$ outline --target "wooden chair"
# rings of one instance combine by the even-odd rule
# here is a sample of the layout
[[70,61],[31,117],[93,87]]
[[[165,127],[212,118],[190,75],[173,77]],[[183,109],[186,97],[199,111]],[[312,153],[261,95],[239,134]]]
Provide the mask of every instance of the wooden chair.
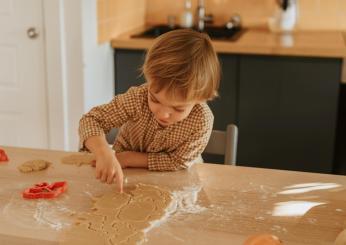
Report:
[[235,165],[236,163],[237,142],[238,140],[238,130],[237,126],[233,124],[228,124],[226,130],[227,131],[213,130],[207,146],[206,147],[204,151],[204,153],[209,154],[220,155],[224,155],[224,164]]

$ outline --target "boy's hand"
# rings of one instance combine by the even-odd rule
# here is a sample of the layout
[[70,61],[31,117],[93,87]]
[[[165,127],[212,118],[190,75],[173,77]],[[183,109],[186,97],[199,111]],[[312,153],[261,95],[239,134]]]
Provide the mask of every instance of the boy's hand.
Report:
[[101,154],[103,155],[96,156],[96,178],[101,180],[101,182],[108,182],[106,183],[111,184],[115,181],[117,185],[120,192],[122,192],[123,188],[123,174],[122,169],[114,154],[110,149],[108,152]]

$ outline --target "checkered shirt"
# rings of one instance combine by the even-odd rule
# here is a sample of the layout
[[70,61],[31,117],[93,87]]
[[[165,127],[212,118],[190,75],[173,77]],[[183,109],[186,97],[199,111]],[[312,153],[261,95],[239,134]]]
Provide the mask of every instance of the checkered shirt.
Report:
[[81,118],[79,127],[80,145],[80,150],[86,150],[84,143],[87,138],[94,136],[105,135],[113,128],[121,128],[113,145],[114,152],[132,151],[148,153],[148,169],[156,171],[171,171],[188,168],[197,159],[198,159],[206,146],[208,142],[212,129],[214,117],[210,109],[206,103],[196,104],[193,108],[188,117],[181,121],[166,127],[161,127],[154,117],[148,106],[148,88],[147,83],[137,87],[131,87],[126,93],[115,96],[112,101],[106,104],[95,107]]

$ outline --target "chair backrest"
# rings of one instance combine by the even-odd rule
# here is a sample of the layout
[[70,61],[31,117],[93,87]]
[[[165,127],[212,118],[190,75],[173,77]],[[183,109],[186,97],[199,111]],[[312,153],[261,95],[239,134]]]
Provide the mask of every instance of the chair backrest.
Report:
[[236,163],[237,142],[238,140],[238,130],[237,126],[233,124],[228,124],[227,127],[226,131],[214,130],[213,130],[207,146],[206,147],[204,151],[204,153],[220,155],[224,155],[224,163],[227,164],[235,165]]

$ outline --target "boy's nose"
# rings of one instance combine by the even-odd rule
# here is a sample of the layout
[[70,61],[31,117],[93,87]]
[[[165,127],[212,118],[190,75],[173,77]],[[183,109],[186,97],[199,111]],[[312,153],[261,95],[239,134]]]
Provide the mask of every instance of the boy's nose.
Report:
[[162,119],[168,119],[170,117],[170,113],[166,111],[163,111],[159,112],[159,118]]

